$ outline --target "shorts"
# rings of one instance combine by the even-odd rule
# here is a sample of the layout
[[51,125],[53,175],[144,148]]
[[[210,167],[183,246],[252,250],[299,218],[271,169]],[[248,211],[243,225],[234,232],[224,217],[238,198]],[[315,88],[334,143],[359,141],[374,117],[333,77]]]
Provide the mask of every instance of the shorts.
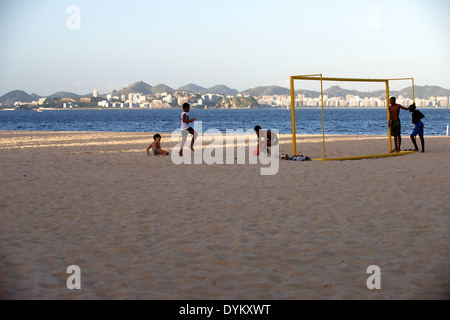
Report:
[[401,125],[400,120],[391,120],[390,123],[391,136],[398,137],[401,135]]
[[158,154],[158,149],[160,148],[155,148],[153,151],[154,156],[157,156]]
[[186,129],[181,131],[182,135],[183,136],[187,136],[188,133],[193,134],[194,134],[194,129],[190,127]]
[[194,139],[196,136],[196,132],[190,126],[189,128],[181,131],[182,136],[181,149],[183,148],[186,142],[188,134],[190,134],[194,135]]
[[418,135],[419,135],[420,138],[423,138],[424,130],[424,126],[422,122],[420,120],[415,126],[414,130],[412,131],[411,136],[414,137]]

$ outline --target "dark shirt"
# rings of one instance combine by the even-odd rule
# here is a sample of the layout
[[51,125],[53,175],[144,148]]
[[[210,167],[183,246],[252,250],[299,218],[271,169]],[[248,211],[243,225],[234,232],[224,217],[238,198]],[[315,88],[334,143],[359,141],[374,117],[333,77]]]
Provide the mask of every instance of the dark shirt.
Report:
[[419,110],[416,110],[412,112],[412,123],[416,125],[419,121],[425,117]]

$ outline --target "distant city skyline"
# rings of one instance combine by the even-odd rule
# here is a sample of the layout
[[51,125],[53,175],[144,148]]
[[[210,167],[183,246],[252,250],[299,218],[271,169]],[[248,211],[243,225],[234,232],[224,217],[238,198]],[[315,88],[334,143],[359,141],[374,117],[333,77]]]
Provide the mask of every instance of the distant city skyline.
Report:
[[[118,90],[140,80],[153,86],[163,83],[175,89],[190,83],[206,87],[222,84],[239,91],[260,86],[275,85],[289,88],[289,75],[322,73],[326,76],[368,78],[414,77],[418,86],[430,85],[450,89],[450,44],[447,38],[450,33],[450,0],[406,0],[390,1],[380,0],[314,1],[299,1],[233,0],[224,2],[203,0],[181,1],[103,1],[72,0],[50,1],[2,0],[0,4],[0,37],[2,44],[0,55],[0,96],[14,90],[20,90],[45,96],[62,90],[80,94],[92,93],[95,88],[101,95]],[[344,88],[364,91],[383,90],[382,86],[357,84],[329,83],[327,87],[336,84]],[[317,84],[302,83],[301,88],[317,90]],[[394,91],[410,84],[400,82],[391,86]]]

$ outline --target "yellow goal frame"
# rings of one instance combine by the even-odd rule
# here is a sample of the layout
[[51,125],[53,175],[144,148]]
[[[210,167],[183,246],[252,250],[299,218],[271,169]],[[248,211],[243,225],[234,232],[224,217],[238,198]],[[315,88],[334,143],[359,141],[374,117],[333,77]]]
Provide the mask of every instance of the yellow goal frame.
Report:
[[[323,159],[312,159],[318,161],[347,160],[355,160],[371,158],[376,158],[401,155],[412,153],[414,151],[403,151],[396,153],[392,153],[392,145],[390,128],[389,123],[390,123],[389,104],[390,97],[389,92],[389,82],[397,80],[412,80],[412,85],[413,101],[415,101],[415,93],[414,78],[404,78],[382,79],[371,79],[349,78],[339,78],[323,77],[322,74],[315,74],[311,75],[299,75],[290,77],[291,101],[292,132],[293,155],[297,155],[296,148],[296,136],[295,105],[294,80],[307,80],[320,81],[321,87],[321,98],[322,120],[323,150]],[[386,98],[388,129],[388,138],[389,152],[388,154],[370,155],[350,157],[332,158],[326,158],[325,139],[324,110],[324,105],[323,82],[325,81],[352,82],[372,82],[385,83],[386,89]]]

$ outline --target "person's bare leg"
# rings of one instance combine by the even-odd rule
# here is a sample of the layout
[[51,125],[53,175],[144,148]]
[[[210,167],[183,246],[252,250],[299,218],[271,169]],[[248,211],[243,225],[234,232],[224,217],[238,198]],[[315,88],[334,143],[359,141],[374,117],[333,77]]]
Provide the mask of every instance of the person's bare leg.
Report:
[[391,151],[391,153],[397,152],[398,146],[398,137],[396,136],[394,136],[394,146],[395,146],[394,150]]
[[168,153],[167,151],[162,149],[158,149],[157,154],[158,152],[158,156],[162,156],[169,155],[169,151]]
[[420,137],[421,142],[422,146],[422,153],[426,152],[425,151],[425,142],[423,137]]
[[410,136],[410,137],[415,148],[414,151],[419,151],[418,145],[417,147],[416,137],[412,136]]
[[191,150],[194,151],[194,144],[197,137],[198,136],[196,132],[194,131],[193,137],[191,143]]
[[187,139],[187,135],[183,130],[182,135],[182,141],[180,147],[179,156],[182,157],[183,155],[183,149]]

